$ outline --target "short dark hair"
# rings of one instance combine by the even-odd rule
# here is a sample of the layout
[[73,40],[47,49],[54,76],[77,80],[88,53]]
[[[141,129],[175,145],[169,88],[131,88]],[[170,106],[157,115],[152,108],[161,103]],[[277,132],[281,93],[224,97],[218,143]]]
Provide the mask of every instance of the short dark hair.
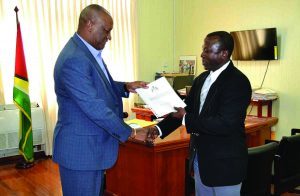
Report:
[[79,26],[84,26],[85,22],[86,24],[88,20],[93,20],[95,13],[99,13],[100,12],[105,13],[109,15],[110,15],[108,11],[104,8],[101,6],[97,4],[93,4],[89,5],[82,10],[79,17]]
[[216,36],[219,38],[220,48],[223,50],[227,50],[228,52],[229,57],[230,57],[233,51],[234,46],[234,42],[233,38],[230,33],[229,33],[225,31],[214,31],[216,32],[209,33],[207,36],[207,37]]

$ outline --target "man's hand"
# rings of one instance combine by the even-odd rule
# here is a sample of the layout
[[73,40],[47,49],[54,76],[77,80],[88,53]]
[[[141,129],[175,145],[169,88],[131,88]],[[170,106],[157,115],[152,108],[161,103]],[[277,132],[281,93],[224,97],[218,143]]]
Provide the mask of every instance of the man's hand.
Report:
[[137,140],[143,141],[147,143],[153,144],[154,140],[158,137],[159,133],[156,127],[149,127],[145,128],[142,128],[132,129],[132,132],[130,138],[133,138]]
[[134,81],[136,82],[131,82],[125,83],[125,86],[128,91],[134,93],[136,93],[135,89],[140,88],[148,88],[147,84],[148,84],[147,82],[139,81]]
[[173,108],[177,111],[175,112],[173,112],[172,115],[174,118],[178,118],[179,119],[183,118],[183,117],[186,113],[185,109],[180,107],[175,107]]
[[135,138],[137,133],[136,130],[137,129],[131,128],[131,136],[130,134],[129,138]]
[[154,126],[149,127],[147,128],[148,130],[146,141],[146,142],[150,143],[154,143],[152,142],[158,137],[159,133],[158,129]]

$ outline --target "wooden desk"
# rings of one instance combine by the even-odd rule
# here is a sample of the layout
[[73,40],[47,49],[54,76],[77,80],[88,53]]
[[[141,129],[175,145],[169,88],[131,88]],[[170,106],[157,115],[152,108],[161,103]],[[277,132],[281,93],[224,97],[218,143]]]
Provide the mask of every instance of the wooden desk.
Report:
[[[131,140],[120,146],[119,155],[117,162],[113,168],[107,170],[106,177],[106,190],[119,196],[168,196],[183,196],[185,188],[184,178],[185,176],[185,160],[188,155],[189,138],[189,134],[186,133],[184,125],[179,128],[163,140],[158,138],[151,147],[143,142],[138,140]],[[278,119],[276,118],[267,118],[247,117],[246,121],[246,127],[247,141],[250,146],[258,145],[264,143],[264,139],[270,139],[271,126],[277,123]]]
[[148,146],[142,142],[138,141],[132,140],[123,145],[120,146],[118,160],[115,166],[111,169],[107,170],[106,175],[106,190],[119,196],[167,196],[184,195],[185,158],[187,158],[189,141],[189,136],[186,132],[184,127],[182,126],[163,140],[159,139],[156,139],[153,146]]
[[245,121],[245,126],[246,138],[248,147],[252,147],[262,145],[264,144],[266,139],[270,140],[271,138],[271,127],[277,123],[278,122],[278,118],[274,117],[264,117],[260,118],[255,116],[247,116],[246,120]]

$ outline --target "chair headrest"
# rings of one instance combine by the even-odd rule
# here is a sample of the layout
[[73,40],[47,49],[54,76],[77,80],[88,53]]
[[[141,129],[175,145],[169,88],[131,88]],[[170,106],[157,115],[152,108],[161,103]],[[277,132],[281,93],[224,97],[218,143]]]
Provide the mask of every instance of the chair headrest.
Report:
[[248,148],[248,153],[249,155],[258,154],[265,153],[270,151],[274,151],[274,152],[276,151],[278,147],[278,143],[274,142],[270,142],[270,143],[255,147]]

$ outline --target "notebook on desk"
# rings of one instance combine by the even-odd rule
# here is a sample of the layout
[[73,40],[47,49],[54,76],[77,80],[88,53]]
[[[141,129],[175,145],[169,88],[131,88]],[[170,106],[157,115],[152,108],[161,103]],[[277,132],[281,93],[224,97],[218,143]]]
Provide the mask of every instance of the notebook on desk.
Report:
[[147,121],[139,119],[130,119],[132,120],[125,121],[127,125],[128,124],[131,127],[136,129],[137,128],[148,127],[156,124],[156,122],[151,121]]

